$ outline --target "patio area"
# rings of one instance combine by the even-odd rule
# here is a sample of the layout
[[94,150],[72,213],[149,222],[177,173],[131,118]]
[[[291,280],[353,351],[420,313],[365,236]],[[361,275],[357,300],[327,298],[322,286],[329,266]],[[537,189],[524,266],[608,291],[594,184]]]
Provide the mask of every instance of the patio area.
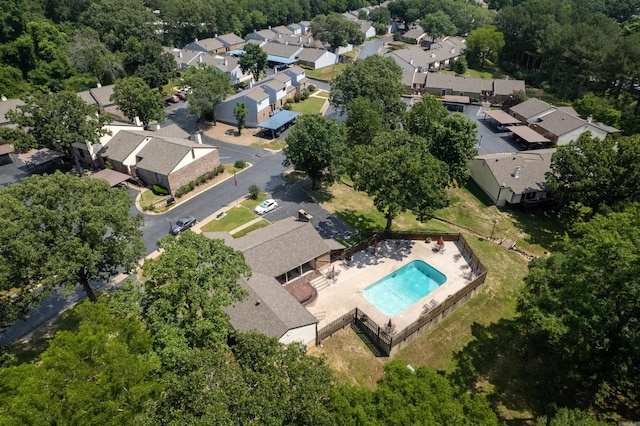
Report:
[[[372,247],[356,253],[349,262],[338,261],[331,264],[322,272],[328,277],[335,270],[335,279],[328,279],[330,285],[319,290],[317,299],[305,307],[319,319],[318,330],[356,308],[363,311],[380,326],[384,326],[391,319],[395,332],[402,330],[418,319],[427,309],[432,309],[463,288],[475,277],[468,260],[458,242],[444,242],[444,250],[434,251],[437,245],[435,241],[429,242],[414,240],[385,240]],[[364,289],[414,260],[422,260],[446,275],[447,279],[445,283],[397,315],[390,318],[382,313],[364,298]]]

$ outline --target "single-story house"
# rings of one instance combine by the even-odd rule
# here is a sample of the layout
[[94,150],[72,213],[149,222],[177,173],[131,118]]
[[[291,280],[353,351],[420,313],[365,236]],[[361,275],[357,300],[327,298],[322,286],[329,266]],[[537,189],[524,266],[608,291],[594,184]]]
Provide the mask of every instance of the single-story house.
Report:
[[452,60],[462,55],[466,47],[464,39],[457,37],[447,37],[432,44],[430,49],[425,49],[419,46],[411,46],[389,52],[385,55],[392,58],[406,71],[413,69],[414,72],[423,73],[448,68]]
[[189,50],[193,50],[215,54],[224,54],[226,51],[225,45],[219,39],[215,38],[208,38],[200,40],[196,39],[192,42],[183,47],[185,49]]
[[599,123],[593,123],[590,117],[585,120],[579,117],[573,108],[567,107],[557,107],[535,98],[531,98],[521,103],[513,106],[509,109],[509,113],[520,120],[538,133],[557,145],[565,145],[577,140],[580,135],[586,131],[590,131],[593,137],[603,139],[610,134],[619,132],[618,129]]
[[271,28],[272,31],[279,35],[292,35],[294,34],[293,30],[283,25],[279,25],[281,26],[276,26]]
[[117,133],[108,141],[102,149],[101,154],[105,162],[109,162],[114,170],[139,178],[147,185],[158,184],[168,189],[170,193],[175,193],[177,189],[216,167],[219,163],[219,153],[217,148],[209,145],[202,144],[200,138],[196,136],[196,141],[165,136],[160,132],[136,131],[124,130]]
[[300,64],[310,67],[313,69],[317,69],[336,64],[338,61],[338,56],[334,53],[326,50],[311,48],[305,48],[297,54],[296,58]]
[[[207,237],[224,239],[228,245],[244,254],[247,264],[252,268],[252,277],[248,280],[240,280],[239,284],[249,292],[249,298],[225,308],[232,328],[244,331],[255,330],[275,338],[284,343],[297,341],[307,344],[315,342],[317,330],[317,320],[310,312],[306,310],[299,299],[304,294],[291,287],[289,292],[284,285],[304,274],[322,269],[330,264],[331,241],[324,240],[317,232],[310,221],[291,217],[254,231],[241,238],[233,239],[226,233],[205,233]],[[313,292],[313,288],[308,284],[306,290]]]
[[404,33],[402,36],[403,41],[410,43],[416,44],[420,44],[421,40],[427,36],[425,32],[422,27],[416,25],[416,28],[411,29]]
[[525,101],[513,106],[509,108],[509,113],[520,120],[521,122],[526,124],[554,111],[556,109],[553,105],[536,98],[530,98]]
[[294,23],[287,25],[287,27],[291,31],[293,35],[299,35],[307,32],[305,27],[304,29],[303,26],[304,25]]
[[179,70],[183,69],[190,65],[197,64],[201,60],[201,56],[208,54],[200,50],[184,49],[164,47],[164,51],[171,54],[174,58],[176,62],[176,68]]
[[534,151],[524,151],[512,153],[504,153],[480,155],[474,158],[469,165],[472,178],[497,206],[532,206],[547,201],[546,182],[545,174],[551,170],[551,158],[556,149],[542,149]]
[[507,79],[495,79],[493,86],[493,101],[502,103],[519,92],[525,93],[525,83],[523,80]]
[[117,106],[115,102],[112,98],[113,94],[114,85],[101,86],[99,83],[98,86],[89,90],[90,94],[97,103],[100,112],[108,114],[118,120],[129,120]]
[[357,20],[359,21],[355,21],[360,25],[360,31],[364,34],[365,38],[366,39],[371,38],[376,36],[376,31],[371,21],[365,20]]
[[273,41],[263,44],[262,48],[268,55],[278,57],[289,59],[294,59],[298,53],[302,51],[303,47],[299,45],[292,45],[284,44]]
[[471,98],[482,99],[490,98],[493,90],[493,80],[475,78],[461,77],[450,74],[436,73],[428,73],[426,79],[425,85],[423,89],[426,92],[438,96],[452,95],[467,96]]

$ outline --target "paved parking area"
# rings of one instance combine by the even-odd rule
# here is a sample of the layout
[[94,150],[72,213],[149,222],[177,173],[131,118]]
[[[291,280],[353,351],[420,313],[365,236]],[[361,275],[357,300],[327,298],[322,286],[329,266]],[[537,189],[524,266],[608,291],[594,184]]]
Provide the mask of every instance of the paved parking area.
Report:
[[522,147],[508,137],[508,132],[501,132],[497,130],[495,126],[490,120],[484,119],[484,114],[480,105],[470,105],[465,113],[466,116],[477,123],[478,139],[478,148],[479,154],[487,154],[522,151]]

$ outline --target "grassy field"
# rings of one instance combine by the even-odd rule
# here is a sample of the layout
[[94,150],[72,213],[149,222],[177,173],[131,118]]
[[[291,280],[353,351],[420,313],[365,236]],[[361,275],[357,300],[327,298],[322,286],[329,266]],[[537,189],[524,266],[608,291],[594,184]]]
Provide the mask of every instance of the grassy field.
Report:
[[314,70],[307,70],[305,74],[307,77],[320,80],[326,81],[330,81],[342,72],[346,68],[347,64],[341,64],[336,64],[331,66],[318,69]]
[[215,219],[207,223],[201,228],[203,232],[228,232],[233,230],[248,222],[260,217],[253,212],[253,209],[263,200],[266,198],[266,194],[262,193],[257,200],[248,199],[243,201],[239,205],[228,210],[224,216],[219,219]]
[[469,77],[473,78],[492,79],[501,79],[505,77],[505,74],[497,67],[489,65],[479,69],[474,69],[468,68],[464,75],[460,75],[451,70],[447,70],[441,71],[443,73],[456,75]]
[[[435,369],[451,372],[456,366],[454,355],[473,339],[472,330],[475,324],[486,325],[514,317],[517,298],[523,284],[523,279],[527,272],[528,259],[515,251],[507,250],[486,238],[492,233],[493,219],[498,219],[493,236],[506,237],[516,241],[517,245],[538,256],[544,256],[558,237],[562,235],[561,229],[552,216],[543,213],[502,211],[495,207],[474,183],[470,182],[463,188],[449,189],[450,206],[437,212],[437,218],[422,224],[416,220],[411,213],[404,213],[394,220],[392,228],[402,230],[419,229],[450,232],[461,232],[488,270],[488,275],[482,292],[442,320],[434,327],[421,333],[411,344],[401,350],[395,357],[415,366],[425,365]],[[324,347],[310,349],[311,354],[325,356],[328,363],[343,383],[361,384],[373,389],[377,380],[382,377],[383,367],[388,358],[376,358],[364,345],[359,337],[351,329],[347,328],[322,343]],[[366,194],[355,191],[348,185],[341,182],[333,185],[325,190],[311,193],[328,210],[339,216],[364,234],[383,228],[385,224],[384,217],[374,208],[371,200]],[[505,408],[500,414],[505,419],[521,419],[530,417],[530,413],[524,408],[509,410]],[[482,389],[491,390],[491,383],[485,383]]]
[[291,109],[292,111],[299,112],[303,114],[312,114],[319,113],[326,101],[326,99],[323,99],[314,97],[310,97],[305,100],[295,103],[290,104],[292,108]]
[[163,195],[158,195],[154,194],[152,190],[149,189],[145,189],[147,190],[142,191],[140,199],[140,207],[143,209],[162,199],[163,198],[167,196]]
[[320,90],[317,90],[313,93],[314,97],[321,97],[327,99],[329,99],[329,92],[324,91]]

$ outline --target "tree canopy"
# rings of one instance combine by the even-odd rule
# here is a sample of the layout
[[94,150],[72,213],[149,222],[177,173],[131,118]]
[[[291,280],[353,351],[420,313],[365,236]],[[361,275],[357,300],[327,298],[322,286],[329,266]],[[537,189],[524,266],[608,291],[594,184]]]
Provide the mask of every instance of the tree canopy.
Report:
[[112,100],[117,104],[119,108],[126,116],[132,120],[137,116],[146,128],[151,121],[163,122],[165,114],[162,96],[158,90],[151,89],[140,77],[128,77],[115,83],[112,96]]
[[184,71],[183,76],[184,80],[192,89],[187,101],[190,112],[194,114],[200,119],[212,119],[215,123],[215,111],[216,107],[228,94],[232,92],[232,87],[230,79],[228,75],[213,68],[205,65],[200,64],[197,66],[188,68]]
[[639,177],[640,151],[638,143],[638,136],[600,139],[593,137],[588,133],[583,133],[575,143],[559,147],[552,157],[551,170],[547,175],[547,187],[553,198],[564,210],[568,214],[567,219],[572,220],[582,215],[588,217],[597,212],[605,212],[611,209],[619,210],[625,205],[638,199],[640,184]]
[[404,110],[406,105],[400,99],[404,89],[401,82],[402,70],[392,58],[378,55],[373,55],[363,59],[356,60],[353,64],[346,67],[344,71],[331,82],[330,103],[342,111],[346,111],[350,103],[360,96],[381,104],[386,114],[390,114],[398,118]]
[[267,64],[267,54],[259,45],[248,43],[244,48],[245,53],[240,56],[238,63],[243,73],[251,73],[253,77],[254,81],[258,81]]
[[447,15],[442,11],[438,11],[434,13],[430,13],[423,17],[420,23],[425,32],[432,38],[432,42],[441,37],[449,35],[454,35],[456,31],[456,28]]
[[326,15],[317,15],[312,19],[311,26],[313,37],[318,40],[328,44],[334,52],[338,47],[344,47],[350,44],[356,46],[360,45],[364,42],[365,38],[358,23],[354,21],[346,19],[342,16],[336,13]]
[[8,111],[6,115],[17,127],[17,131],[22,135],[13,143],[17,149],[46,148],[63,149],[76,160],[76,167],[80,173],[81,169],[72,146],[75,143],[85,144],[89,143],[94,144],[99,142],[100,137],[107,133],[104,125],[111,121],[107,115],[97,114],[97,106],[85,103],[76,93],[64,91],[57,93],[37,93],[23,97],[25,104],[17,106],[16,109]]
[[354,188],[365,192],[373,198],[374,205],[387,219],[386,230],[391,229],[393,219],[406,210],[413,212],[421,222],[433,217],[435,210],[445,207],[449,202],[445,189],[447,185],[447,166],[428,152],[427,140],[419,136],[413,136],[403,130],[381,132],[373,140],[371,144],[354,146],[353,157],[357,162],[353,162],[350,171],[354,184]]
[[466,40],[466,53],[468,62],[472,64],[477,64],[482,68],[486,61],[496,62],[499,54],[505,43],[504,36],[494,25],[474,30],[470,33]]
[[638,280],[640,260],[640,206],[636,204],[622,212],[596,216],[588,222],[577,225],[573,230],[575,237],[566,240],[560,249],[547,258],[534,260],[525,281],[526,286],[518,304],[522,332],[535,338],[538,352],[545,356],[568,397],[578,406],[606,406],[609,399],[622,395],[631,400],[638,400],[640,388],[640,366],[637,361],[640,338],[640,284]]
[[403,360],[394,360],[384,365],[384,376],[379,382],[375,392],[356,387],[345,387],[337,397],[334,403],[338,424],[352,425],[356,424],[389,425],[427,424],[436,425],[498,425],[498,419],[484,396],[477,394],[458,394],[446,378],[425,367],[418,367],[411,371]]
[[29,309],[55,290],[71,290],[81,285],[90,300],[96,301],[93,286],[105,283],[122,270],[131,271],[145,252],[141,237],[142,216],[129,214],[134,200],[128,192],[112,188],[102,179],[80,178],[57,172],[51,175],[26,177],[20,184],[10,185],[0,190],[0,292],[2,299],[0,325],[11,325],[16,318],[25,316]]
[[297,119],[295,124],[286,138],[287,145],[283,150],[285,157],[283,164],[287,166],[292,165],[298,170],[304,171],[311,178],[313,189],[319,189],[322,183],[332,183],[335,178],[336,169],[344,143],[343,126],[334,120],[328,119],[319,114],[305,114]]

